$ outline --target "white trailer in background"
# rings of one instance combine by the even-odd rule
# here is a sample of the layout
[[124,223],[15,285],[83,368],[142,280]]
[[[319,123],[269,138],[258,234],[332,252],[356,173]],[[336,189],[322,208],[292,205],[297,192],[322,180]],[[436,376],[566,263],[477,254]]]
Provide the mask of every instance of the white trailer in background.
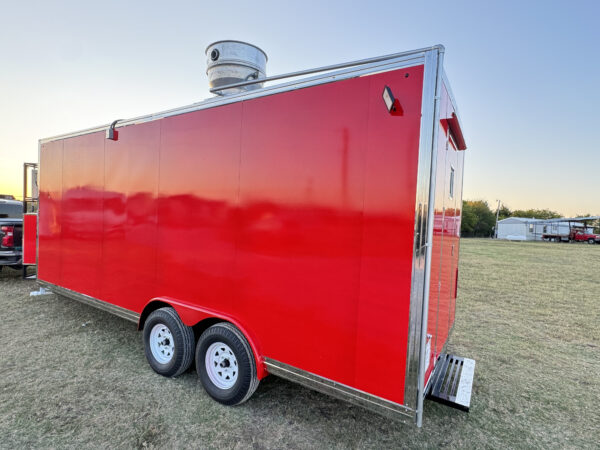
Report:
[[556,219],[539,219],[531,218],[511,217],[499,221],[497,238],[501,239],[517,241],[542,241],[544,235],[548,235],[565,236],[564,240],[568,240],[572,228],[576,228],[586,233],[593,233],[593,227],[588,226],[584,220],[592,220],[595,218],[578,218],[570,219],[566,218]]

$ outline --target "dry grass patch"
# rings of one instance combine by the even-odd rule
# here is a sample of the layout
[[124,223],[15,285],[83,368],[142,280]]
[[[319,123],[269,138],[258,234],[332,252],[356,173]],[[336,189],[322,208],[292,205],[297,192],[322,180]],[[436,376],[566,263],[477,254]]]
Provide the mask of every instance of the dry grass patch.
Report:
[[0,271],[0,309],[3,315],[0,330],[0,448],[40,447],[200,448],[353,448],[436,448],[442,446],[477,448],[597,448],[600,394],[600,245],[499,242],[463,239],[456,323],[449,350],[477,360],[471,413],[467,414],[427,401],[424,427],[419,429],[398,423],[274,377],[265,379],[252,399],[241,407],[229,408],[217,404],[205,394],[192,370],[177,379],[166,379],[154,374],[144,359],[141,336],[129,322],[58,296],[29,297],[29,292],[38,288],[34,282],[20,280],[18,272]]

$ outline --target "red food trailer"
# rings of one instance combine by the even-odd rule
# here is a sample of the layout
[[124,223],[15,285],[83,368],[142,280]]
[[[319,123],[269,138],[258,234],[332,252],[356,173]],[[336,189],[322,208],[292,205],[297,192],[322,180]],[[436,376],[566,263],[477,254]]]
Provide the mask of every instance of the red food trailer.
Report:
[[[208,395],[231,406],[248,400],[262,378],[271,373],[379,412],[421,424],[425,396],[469,409],[474,361],[444,353],[455,316],[465,141],[443,64],[444,47],[438,46],[265,78],[266,54],[256,47],[236,41],[220,41],[207,48],[213,98],[184,107],[40,140],[38,247],[38,282],[54,292],[102,309],[134,322],[142,330],[146,356],[152,368],[161,375],[177,376],[195,364]],[[230,72],[241,68],[251,71],[248,77]],[[241,51],[255,52],[244,60]]]

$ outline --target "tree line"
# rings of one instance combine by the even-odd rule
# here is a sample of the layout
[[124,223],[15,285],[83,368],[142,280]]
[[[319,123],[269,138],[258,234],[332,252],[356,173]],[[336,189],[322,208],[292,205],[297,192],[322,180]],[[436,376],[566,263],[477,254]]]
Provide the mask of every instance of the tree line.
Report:
[[[468,237],[490,237],[494,235],[494,231],[496,218],[496,210],[492,211],[486,201],[482,200],[464,200],[463,204],[461,228],[461,235]],[[518,217],[542,219],[548,219],[565,217],[558,212],[546,209],[510,210],[506,205],[502,205],[499,210],[498,220],[502,220],[509,217]],[[600,221],[596,221],[592,224],[597,232],[600,232]],[[575,217],[584,217],[593,216],[594,214],[584,213],[586,214],[576,214]]]

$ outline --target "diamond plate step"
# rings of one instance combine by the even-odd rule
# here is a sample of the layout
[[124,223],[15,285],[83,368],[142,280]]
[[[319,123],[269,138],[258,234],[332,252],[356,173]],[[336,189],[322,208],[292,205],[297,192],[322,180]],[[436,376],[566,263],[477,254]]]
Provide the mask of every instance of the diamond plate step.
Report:
[[448,354],[441,354],[438,360],[436,366],[427,396],[428,399],[469,412],[470,405],[475,364],[475,360]]

